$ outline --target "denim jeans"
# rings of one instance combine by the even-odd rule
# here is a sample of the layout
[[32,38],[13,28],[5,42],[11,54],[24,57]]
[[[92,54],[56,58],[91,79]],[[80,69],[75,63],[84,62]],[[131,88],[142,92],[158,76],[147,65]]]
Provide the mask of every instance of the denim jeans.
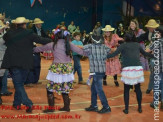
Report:
[[32,101],[28,98],[27,94],[24,88],[24,82],[26,81],[27,75],[29,72],[29,70],[18,68],[11,68],[10,70],[13,81],[14,86],[15,90],[13,105],[16,106],[21,106],[19,105],[23,104],[27,106],[31,106],[33,105]]
[[97,105],[97,95],[98,95],[102,104],[104,108],[108,108],[109,107],[107,99],[103,90],[102,81],[104,76],[104,72],[103,74],[97,74],[93,75],[93,80],[91,88],[91,105],[94,107],[98,106]]
[[74,65],[74,75],[77,70],[78,78],[79,83],[80,82],[83,81],[82,75],[82,71],[80,61],[80,56],[78,55],[73,55]]
[[6,70],[3,77],[2,82],[2,86],[1,93],[5,93],[8,92],[7,87],[7,80],[8,74],[8,70]]

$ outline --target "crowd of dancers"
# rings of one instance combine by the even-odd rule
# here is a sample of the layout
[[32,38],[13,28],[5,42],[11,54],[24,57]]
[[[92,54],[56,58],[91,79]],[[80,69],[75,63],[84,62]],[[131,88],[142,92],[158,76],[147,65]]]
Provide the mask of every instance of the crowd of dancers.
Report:
[[[162,66],[163,58],[163,44],[162,35],[163,30],[162,26],[153,19],[150,19],[145,26],[148,31],[145,31],[139,28],[138,21],[135,19],[131,20],[128,28],[125,32],[120,28],[115,34],[115,29],[111,25],[107,25],[103,28],[98,21],[93,30],[89,35],[83,32],[82,37],[78,26],[76,29],[73,20],[67,29],[63,22],[54,29],[50,35],[45,33],[42,28],[43,21],[37,17],[33,22],[31,22],[24,17],[18,17],[14,20],[12,20],[9,28],[6,24],[4,16],[0,13],[0,55],[1,53],[0,62],[0,85],[2,89],[4,80],[3,80],[5,72],[9,71],[14,85],[15,91],[13,105],[14,109],[20,109],[22,104],[27,106],[26,112],[31,114],[32,110],[33,102],[29,99],[24,87],[27,84],[38,84],[40,75],[41,62],[40,51],[49,54],[53,57],[53,61],[50,67],[46,78],[49,82],[46,87],[47,93],[47,98],[49,107],[42,112],[48,113],[54,111],[55,102],[55,97],[53,92],[55,92],[62,96],[64,102],[64,106],[58,110],[70,112],[70,102],[69,93],[74,87],[74,75],[76,71],[78,75],[78,83],[85,85],[86,83],[83,79],[82,74],[82,68],[79,60],[83,57],[88,57],[90,67],[89,69],[90,75],[88,79],[87,84],[91,86],[91,105],[84,110],[88,111],[94,111],[102,114],[111,112],[111,109],[109,105],[103,89],[103,85],[107,85],[107,76],[113,76],[114,80],[115,86],[120,86],[116,75],[121,74],[121,80],[124,84],[124,97],[125,109],[122,111],[127,115],[129,112],[129,90],[134,86],[138,104],[138,112],[142,114],[142,108],[141,103],[142,99],[141,84],[144,80],[144,70],[149,70],[148,60],[150,60],[150,79],[148,88],[146,93],[149,93],[154,87],[154,65],[153,61],[155,60],[153,52],[154,52],[154,42],[152,37],[157,31],[158,35],[160,56],[159,62],[159,72],[158,74],[160,78],[159,87],[160,85],[161,102],[160,109],[163,110],[163,70]],[[103,106],[101,110],[98,110],[97,99],[98,95]],[[153,102],[149,105],[154,108],[159,106]],[[2,104],[2,100],[0,96],[0,104]],[[28,26],[31,29],[27,29],[27,25],[30,22]],[[149,46],[145,45],[145,40]],[[92,83],[90,83],[91,78],[93,78]],[[121,23],[119,27],[123,27]],[[73,59],[74,64],[71,63]],[[148,56],[151,59],[147,59]]]

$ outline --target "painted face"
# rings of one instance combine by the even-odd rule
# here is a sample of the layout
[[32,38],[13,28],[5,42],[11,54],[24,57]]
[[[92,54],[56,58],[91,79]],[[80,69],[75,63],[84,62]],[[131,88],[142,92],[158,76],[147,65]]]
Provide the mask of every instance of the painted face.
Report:
[[130,24],[130,28],[133,30],[135,30],[136,26],[135,22],[132,22],[131,20]]
[[149,32],[153,32],[156,28],[148,28]]
[[80,41],[80,35],[78,35],[74,37],[75,40]]
[[106,31],[104,32],[105,36],[109,37],[111,33],[110,31]]

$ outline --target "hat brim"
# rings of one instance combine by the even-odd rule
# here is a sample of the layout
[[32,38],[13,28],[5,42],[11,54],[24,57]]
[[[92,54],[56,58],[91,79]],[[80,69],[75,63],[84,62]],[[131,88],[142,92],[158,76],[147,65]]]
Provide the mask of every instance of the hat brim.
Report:
[[6,27],[7,26],[3,25],[1,27],[0,25],[0,30]]
[[27,18],[26,20],[18,22],[18,21],[14,20],[10,21],[15,24],[19,24],[28,23],[29,21]]
[[144,26],[150,28],[155,28],[159,27],[159,24],[157,24],[153,26],[147,24],[147,25]]
[[106,32],[107,31],[114,31],[115,29],[116,28],[112,28],[108,29],[107,28],[103,28],[102,31]]
[[44,22],[45,21],[41,21],[37,22],[32,23],[34,24],[43,24]]

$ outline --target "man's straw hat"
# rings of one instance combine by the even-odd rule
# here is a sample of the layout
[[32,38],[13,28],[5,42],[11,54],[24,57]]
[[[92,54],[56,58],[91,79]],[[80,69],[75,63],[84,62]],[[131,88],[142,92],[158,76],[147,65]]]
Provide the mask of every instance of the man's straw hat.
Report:
[[33,25],[34,24],[41,24],[45,22],[41,20],[42,19],[36,18],[35,17]]
[[15,24],[19,24],[28,23],[30,21],[24,17],[17,17],[16,19],[11,21],[11,22]]

